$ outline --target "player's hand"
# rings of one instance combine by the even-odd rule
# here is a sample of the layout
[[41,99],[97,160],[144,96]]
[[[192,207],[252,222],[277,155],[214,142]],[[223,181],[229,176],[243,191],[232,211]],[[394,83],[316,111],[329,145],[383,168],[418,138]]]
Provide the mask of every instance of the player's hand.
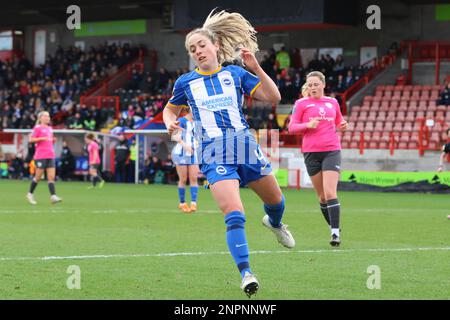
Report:
[[319,122],[319,120],[315,119],[311,120],[307,123],[306,127],[307,125],[307,128],[312,129],[316,128],[318,126]]
[[256,71],[259,66],[259,64],[254,54],[247,49],[245,48],[241,48],[241,55],[242,61],[245,66],[252,71]]
[[183,129],[179,126],[180,122],[178,121],[172,121],[169,125],[167,129],[169,134],[170,135],[171,135],[175,132],[179,130],[181,130]]
[[341,131],[345,131],[348,127],[348,122],[344,120],[344,122],[343,120],[340,124],[340,127],[339,127]]
[[187,145],[183,145],[183,147],[187,153],[187,154],[192,155],[194,151],[193,152],[193,148]]

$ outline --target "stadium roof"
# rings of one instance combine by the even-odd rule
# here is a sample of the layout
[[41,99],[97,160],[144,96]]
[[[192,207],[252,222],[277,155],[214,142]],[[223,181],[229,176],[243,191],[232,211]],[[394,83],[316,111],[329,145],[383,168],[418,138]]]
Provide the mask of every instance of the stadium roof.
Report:
[[97,21],[116,20],[154,18],[161,17],[164,4],[171,4],[173,0],[138,0],[134,1],[126,0],[84,0],[80,1],[66,0],[41,0],[33,2],[21,0],[2,2],[0,12],[0,28],[17,28],[30,25],[54,24],[65,23],[69,15],[65,12],[68,6],[74,4],[80,6],[81,10],[81,17],[82,21]]
[[[138,19],[161,18],[164,6],[178,2],[180,0],[83,0],[79,1],[67,0],[41,0],[33,2],[22,0],[13,0],[11,1],[3,1],[0,8],[0,29],[13,28],[19,28],[24,26],[65,23],[68,17],[66,10],[69,5],[76,4],[81,7],[81,17],[82,21],[100,21],[113,20]],[[390,0],[393,2],[399,2],[407,5],[420,4],[449,3],[449,0]],[[377,0],[376,3],[382,3],[387,0]],[[358,2],[364,2],[364,0],[355,0]],[[222,0],[226,3],[230,0]]]

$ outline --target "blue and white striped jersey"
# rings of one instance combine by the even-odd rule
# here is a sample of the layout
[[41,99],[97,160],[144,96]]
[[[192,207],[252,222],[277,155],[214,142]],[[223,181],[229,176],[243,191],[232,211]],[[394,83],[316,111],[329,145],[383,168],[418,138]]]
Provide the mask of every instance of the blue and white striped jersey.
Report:
[[[185,150],[180,143],[177,143],[173,149],[172,154],[173,160],[174,158],[175,163],[180,164],[193,164],[198,163],[197,158],[196,150],[197,148],[197,144],[195,140],[194,131],[194,123],[190,121],[183,117],[179,119],[179,126],[184,129],[181,132],[181,138],[184,143],[188,146],[192,148],[193,152],[192,153]],[[175,159],[180,159],[179,161],[175,161]]]
[[202,72],[197,69],[181,76],[177,80],[174,85],[173,95],[169,101],[169,105],[182,106],[188,106],[191,108],[196,125],[200,125],[203,131],[201,134],[211,138],[222,136],[227,130],[236,131],[240,131],[248,128],[242,109],[244,94],[252,95],[260,84],[259,78],[239,66],[229,65],[224,67],[220,66],[214,71],[207,73]]
[[242,106],[244,102],[244,94],[252,95],[261,83],[258,77],[239,66],[229,65],[224,67],[220,66],[212,72],[204,73],[197,69],[179,77],[174,85],[173,94],[167,105],[189,107],[193,113],[195,138],[199,142],[198,157],[201,163],[255,163],[259,155],[257,151],[257,144],[252,134],[248,132],[249,127],[244,117]]

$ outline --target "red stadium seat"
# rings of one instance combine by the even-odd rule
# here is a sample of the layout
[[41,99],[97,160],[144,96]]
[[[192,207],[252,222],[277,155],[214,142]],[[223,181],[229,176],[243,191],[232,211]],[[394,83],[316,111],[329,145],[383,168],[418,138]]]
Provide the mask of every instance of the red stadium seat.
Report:
[[365,131],[367,132],[371,132],[375,129],[374,128],[373,122],[372,122],[368,121],[370,122],[366,122],[365,127]]
[[378,148],[381,149],[387,149],[388,147],[388,142],[381,141],[378,145]]
[[[440,111],[447,112],[447,107],[444,105],[438,105],[436,108],[437,111]],[[448,111],[450,112],[450,107]]]
[[349,146],[350,149],[358,149],[359,147],[359,142],[353,141],[352,141]]
[[370,112],[369,113],[369,114],[367,118],[367,121],[370,121],[375,122],[376,121],[377,113],[378,112],[372,111]]
[[408,141],[408,149],[413,150],[413,149],[417,149],[418,147],[418,142],[414,141],[410,141],[409,143]]
[[405,118],[405,121],[413,122],[414,121],[416,116],[415,114],[416,113],[412,111],[408,111]]
[[352,106],[350,110],[353,112],[353,111],[358,112],[359,112],[361,107],[359,105],[355,105],[353,106]]

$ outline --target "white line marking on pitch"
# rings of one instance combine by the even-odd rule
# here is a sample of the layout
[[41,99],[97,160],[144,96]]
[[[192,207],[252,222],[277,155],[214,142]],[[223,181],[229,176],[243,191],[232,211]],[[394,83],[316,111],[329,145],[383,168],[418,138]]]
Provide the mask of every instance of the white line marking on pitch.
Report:
[[[121,254],[99,255],[60,256],[30,257],[0,257],[0,261],[49,261],[54,260],[97,259],[122,258],[156,257],[166,257],[189,256],[225,255],[229,255],[229,251],[221,251],[217,252],[186,252],[164,253],[142,254]],[[286,250],[272,251],[268,250],[250,251],[250,254],[277,254],[284,253],[282,254],[303,253],[338,253],[361,252],[408,252],[431,251],[450,251],[450,247],[420,247],[418,248],[381,248],[353,249],[307,250]]]

